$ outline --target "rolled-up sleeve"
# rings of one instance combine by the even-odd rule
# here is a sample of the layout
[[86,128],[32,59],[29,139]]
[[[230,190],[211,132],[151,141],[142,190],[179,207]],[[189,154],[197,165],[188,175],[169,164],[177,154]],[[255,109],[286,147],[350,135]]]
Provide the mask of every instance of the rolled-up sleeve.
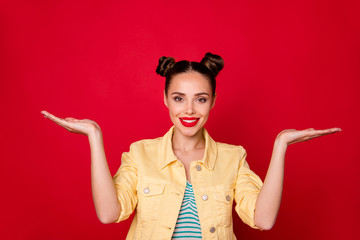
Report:
[[133,212],[136,207],[137,203],[137,190],[136,190],[138,179],[138,169],[136,159],[136,143],[132,143],[130,147],[130,151],[122,154],[121,165],[116,173],[113,177],[118,198],[119,202],[120,202],[121,210],[120,214],[118,218],[115,222],[117,223],[128,218]]
[[240,147],[240,152],[241,160],[239,165],[237,178],[236,182],[235,193],[235,200],[236,204],[235,206],[235,210],[244,223],[255,229],[260,229],[255,225],[254,221],[255,207],[258,195],[263,184],[262,180],[252,171],[250,169],[246,159],[247,154],[244,148]]

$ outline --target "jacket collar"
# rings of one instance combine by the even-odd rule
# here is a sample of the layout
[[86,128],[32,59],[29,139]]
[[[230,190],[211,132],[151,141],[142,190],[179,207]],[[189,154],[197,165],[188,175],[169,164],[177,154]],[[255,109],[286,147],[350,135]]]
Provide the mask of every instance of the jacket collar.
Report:
[[[173,151],[172,144],[172,138],[174,131],[174,126],[172,126],[168,132],[162,137],[160,144],[160,162],[161,160],[160,169],[161,169],[165,167],[172,162],[177,160],[177,158]],[[203,135],[205,139],[205,150],[203,158],[200,162],[210,170],[213,170],[214,168],[215,163],[217,155],[217,148],[216,143],[210,136],[206,130],[207,129],[203,129]]]

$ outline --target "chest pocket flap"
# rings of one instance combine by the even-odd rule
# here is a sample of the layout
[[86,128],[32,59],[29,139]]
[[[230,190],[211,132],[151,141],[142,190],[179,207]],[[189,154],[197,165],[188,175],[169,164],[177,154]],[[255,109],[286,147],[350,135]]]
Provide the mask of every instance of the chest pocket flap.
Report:
[[145,181],[141,183],[140,183],[138,191],[139,192],[144,196],[147,197],[163,194],[165,186],[165,184],[163,183],[154,183]]
[[228,192],[216,192],[215,195],[215,200],[221,202],[229,204],[231,204],[233,199],[233,195],[231,191],[226,191]]

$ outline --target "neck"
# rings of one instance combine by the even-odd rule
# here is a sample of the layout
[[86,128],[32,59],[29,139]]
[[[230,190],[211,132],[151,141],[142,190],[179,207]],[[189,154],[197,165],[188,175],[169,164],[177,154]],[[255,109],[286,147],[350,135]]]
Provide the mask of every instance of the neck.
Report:
[[172,143],[173,149],[184,151],[184,152],[192,150],[201,148],[205,148],[205,139],[203,135],[203,128],[193,136],[186,136],[182,135],[175,127],[172,139]]

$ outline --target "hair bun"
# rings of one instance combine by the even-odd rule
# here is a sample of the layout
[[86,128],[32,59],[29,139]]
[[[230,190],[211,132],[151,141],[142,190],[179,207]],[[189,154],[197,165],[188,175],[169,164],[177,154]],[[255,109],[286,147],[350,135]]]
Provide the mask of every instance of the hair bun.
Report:
[[157,65],[156,73],[164,77],[168,72],[175,64],[175,59],[172,57],[168,57],[162,56],[161,58],[160,56],[158,67]]
[[206,53],[200,63],[206,66],[214,75],[216,77],[221,70],[222,70],[224,66],[224,62],[223,58],[217,55],[216,55],[209,52],[207,53]]

